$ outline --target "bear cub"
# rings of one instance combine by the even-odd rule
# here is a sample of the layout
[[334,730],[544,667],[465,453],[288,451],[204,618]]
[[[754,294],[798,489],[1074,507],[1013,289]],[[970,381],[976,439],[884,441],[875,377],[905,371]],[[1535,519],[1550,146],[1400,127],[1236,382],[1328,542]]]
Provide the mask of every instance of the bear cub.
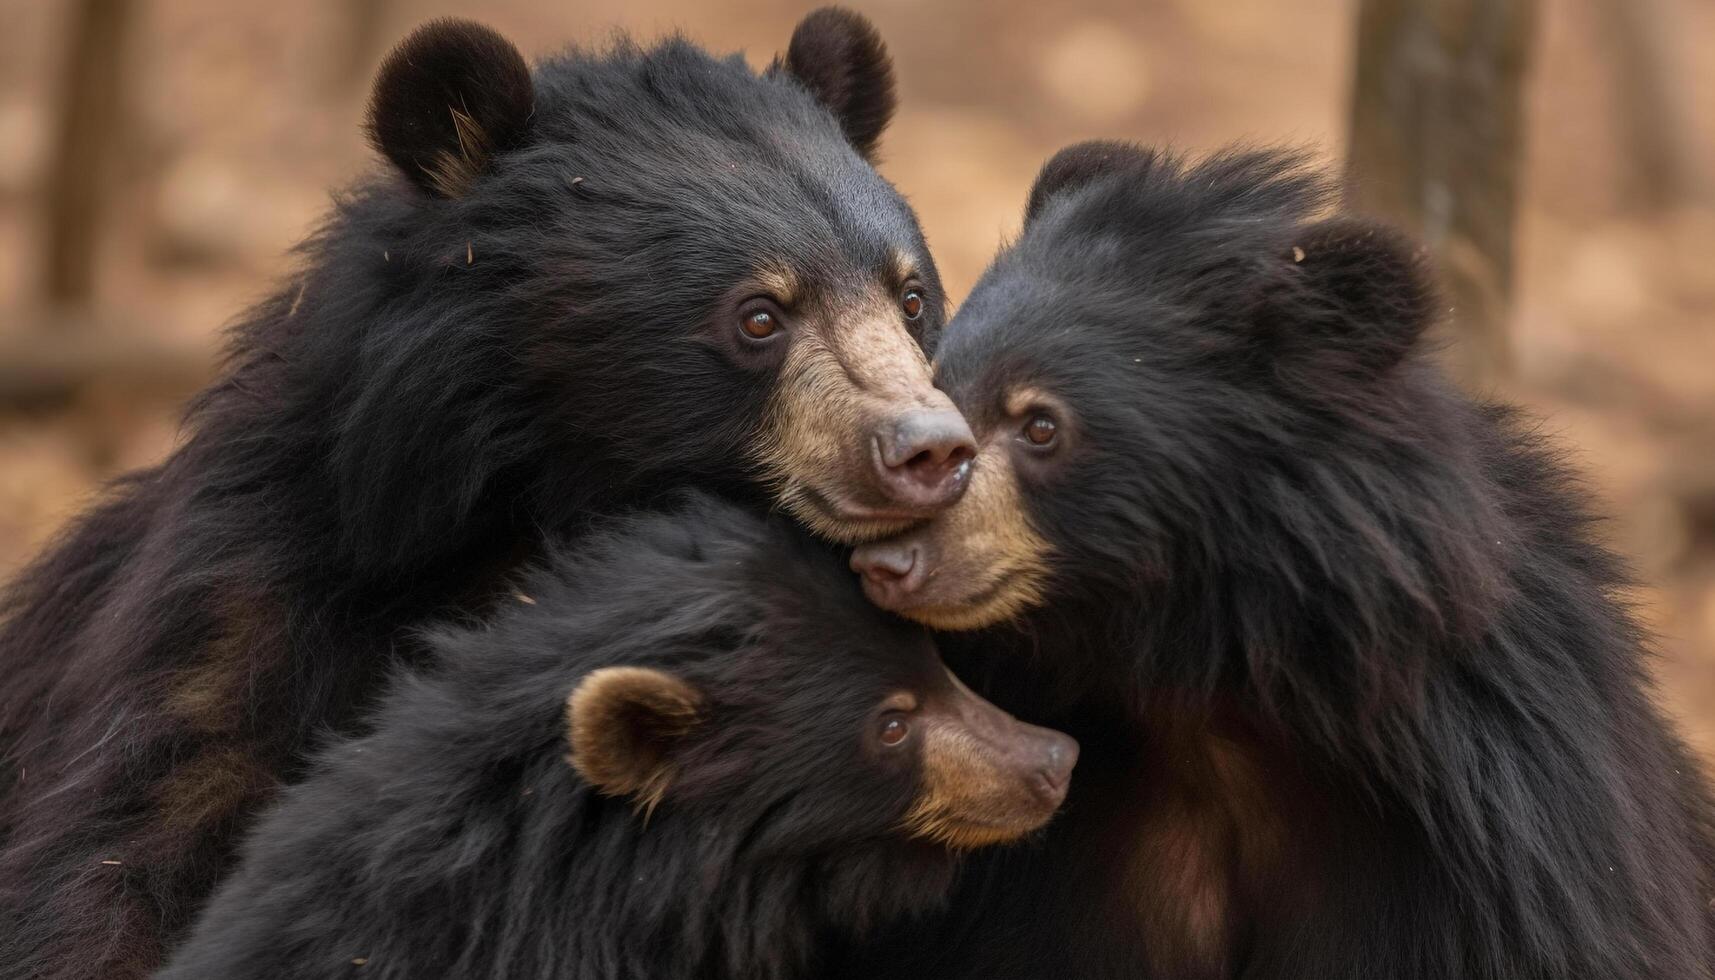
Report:
[[789,977],[809,971],[819,941],[937,908],[952,885],[958,851],[1016,839],[1044,825],[1062,801],[1079,747],[1070,737],[1020,723],[969,691],[941,663],[926,633],[867,604],[834,555],[778,521],[700,496],[673,513],[638,517],[601,533],[527,580],[515,603],[485,627],[445,629],[430,637],[433,666],[401,675],[379,708],[370,734],[329,746],[309,780],[287,791],[247,839],[241,861],[161,978],[187,978],[378,977]]

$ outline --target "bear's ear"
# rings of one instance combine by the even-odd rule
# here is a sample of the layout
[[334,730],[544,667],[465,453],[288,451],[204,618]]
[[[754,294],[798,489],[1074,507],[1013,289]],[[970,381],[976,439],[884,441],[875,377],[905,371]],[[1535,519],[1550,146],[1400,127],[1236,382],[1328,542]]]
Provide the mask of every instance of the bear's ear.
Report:
[[1300,308],[1273,314],[1287,313],[1280,326],[1325,353],[1341,353],[1367,371],[1385,371],[1403,358],[1437,317],[1438,293],[1425,248],[1390,226],[1343,215],[1304,226],[1280,261],[1289,265],[1298,280],[1289,303]]
[[793,33],[786,55],[770,67],[769,74],[785,72],[803,84],[837,119],[845,135],[862,156],[873,161],[878,142],[897,106],[891,62],[879,34],[865,16],[841,7],[823,7],[804,17]]
[[1052,197],[1061,192],[1081,186],[1097,178],[1120,172],[1146,173],[1157,161],[1158,153],[1133,143],[1111,140],[1092,140],[1066,147],[1055,154],[1040,170],[1028,197],[1025,214],[1025,225],[1030,224]]
[[630,796],[641,810],[653,811],[673,779],[673,756],[680,743],[701,721],[701,697],[691,685],[666,671],[637,667],[608,667],[588,673],[567,699],[566,718],[571,749],[568,761],[588,783],[606,795]]
[[377,76],[367,113],[366,128],[371,143],[408,177],[428,192],[450,198],[461,196],[487,168],[492,154],[516,147],[523,141],[534,106],[534,90],[529,69],[519,51],[501,35],[482,25],[455,19],[440,19],[422,25],[398,45],[385,60]]

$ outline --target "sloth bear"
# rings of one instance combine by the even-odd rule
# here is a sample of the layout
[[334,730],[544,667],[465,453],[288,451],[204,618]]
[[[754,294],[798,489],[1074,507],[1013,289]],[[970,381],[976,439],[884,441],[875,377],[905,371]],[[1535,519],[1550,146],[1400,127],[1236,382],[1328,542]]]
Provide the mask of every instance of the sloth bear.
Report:
[[942,666],[927,633],[866,603],[836,555],[783,525],[704,499],[676,513],[631,519],[529,578],[518,603],[481,628],[434,633],[430,668],[402,676],[380,703],[371,733],[320,752],[314,773],[257,820],[235,872],[220,888],[161,978],[592,978],[727,977],[760,980],[807,975],[824,937],[938,909],[953,882],[956,852],[1019,838],[1047,822],[1063,799],[1079,746],[1065,735],[1022,724],[973,694]]
[[937,356],[939,379],[978,433],[979,461],[968,495],[932,525],[855,553],[869,595],[885,607],[947,630],[983,629],[976,647],[942,646],[978,691],[1024,719],[1068,731],[1085,746],[1078,785],[1043,847],[981,860],[933,936],[888,946],[872,976],[1256,978],[1709,978],[1713,969],[1711,803],[1697,765],[1651,701],[1644,640],[1623,604],[1623,570],[1595,541],[1583,492],[1528,422],[1506,407],[1473,403],[1446,383],[1421,340],[1438,307],[1420,251],[1391,231],[1351,216],[1319,217],[1331,186],[1291,154],[1233,151],[1194,165],[1135,146],[1093,142],[1062,151],[1038,176],[1021,238],[999,255],[948,328]]
[[324,730],[348,731],[390,663],[418,652],[411,628],[439,616],[479,616],[504,594],[507,574],[594,515],[688,485],[778,504],[827,537],[850,541],[894,531],[947,505],[962,491],[974,447],[966,424],[933,385],[923,348],[940,328],[942,290],[912,211],[868,162],[895,103],[889,59],[870,25],[857,15],[829,8],[801,22],[784,57],[760,75],[676,38],[647,49],[622,41],[601,52],[573,51],[530,69],[509,42],[472,23],[435,21],[405,40],[378,73],[368,135],[392,167],[341,198],[328,225],[305,246],[304,272],[236,327],[225,375],[192,405],[185,443],[160,466],[127,476],[0,597],[0,978],[139,977],[158,963],[160,941],[180,931],[229,861],[236,833]]

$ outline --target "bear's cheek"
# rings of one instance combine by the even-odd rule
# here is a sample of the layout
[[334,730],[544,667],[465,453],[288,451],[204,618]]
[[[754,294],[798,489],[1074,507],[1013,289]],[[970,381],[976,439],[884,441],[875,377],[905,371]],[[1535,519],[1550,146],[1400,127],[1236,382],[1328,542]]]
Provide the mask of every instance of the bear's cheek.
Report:
[[1026,497],[1033,489],[1024,483],[1010,447],[993,442],[980,454],[972,486],[963,501],[933,526],[933,538],[927,548],[930,605],[939,607],[936,625],[951,629],[973,629],[1009,620],[1044,601],[1053,547],[1033,526]]
[[866,597],[879,606],[931,627],[947,630],[973,630],[1009,620],[1045,602],[1054,549],[1050,541],[1036,530],[1028,513],[1026,495],[1030,490],[1020,481],[1008,435],[991,441],[978,456],[971,484],[962,500],[934,522],[895,538],[862,546],[854,554],[852,566],[863,574]]
[[[962,494],[973,447],[968,428],[950,400],[933,385],[929,363],[890,298],[877,297],[860,308],[835,309],[800,320],[776,380],[764,421],[748,453],[784,506],[811,528],[834,540],[857,541],[880,537],[940,512]],[[918,458],[916,441],[922,441],[931,463],[929,471],[902,475],[894,456]]]

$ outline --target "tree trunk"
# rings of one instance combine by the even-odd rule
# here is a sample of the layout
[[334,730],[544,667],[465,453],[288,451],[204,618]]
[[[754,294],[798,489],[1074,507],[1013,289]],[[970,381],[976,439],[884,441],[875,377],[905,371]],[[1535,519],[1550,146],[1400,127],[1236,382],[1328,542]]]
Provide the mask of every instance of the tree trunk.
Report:
[[377,67],[384,49],[385,33],[389,12],[389,0],[344,0],[341,8],[344,14],[341,20],[342,36],[334,40],[341,54],[331,60],[327,82],[327,94],[342,96],[367,84],[371,74]]
[[87,305],[93,292],[101,219],[102,194],[113,148],[119,145],[122,63],[132,10],[130,0],[79,0],[73,9],[62,77],[61,102],[46,198],[46,260],[44,291],[49,302],[63,306]]
[[1673,57],[1659,0],[1595,0],[1594,8],[1614,56],[1609,68],[1617,94],[1616,104],[1628,168],[1624,176],[1626,203],[1645,211],[1663,211],[1692,195],[1684,133],[1691,124],[1682,118],[1672,61]]
[[1448,326],[1453,331],[1452,370],[1465,383],[1482,388],[1508,375],[1512,363],[1506,330],[1513,283],[1513,245],[1522,143],[1522,92],[1537,15],[1537,0],[1361,0],[1347,182],[1348,206],[1395,222],[1419,235],[1435,253],[1453,311]]

